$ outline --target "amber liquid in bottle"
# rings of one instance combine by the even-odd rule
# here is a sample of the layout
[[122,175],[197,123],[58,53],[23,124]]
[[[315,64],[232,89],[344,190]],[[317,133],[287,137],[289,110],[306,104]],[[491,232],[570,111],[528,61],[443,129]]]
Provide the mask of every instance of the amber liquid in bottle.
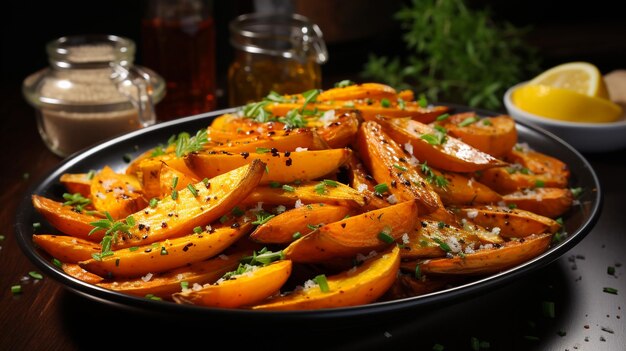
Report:
[[158,18],[151,18],[142,20],[143,60],[145,66],[152,69],[161,75],[166,80],[166,97],[156,106],[157,120],[164,121],[210,111],[216,109],[215,82],[215,27],[213,18],[209,17],[197,21],[165,20]]

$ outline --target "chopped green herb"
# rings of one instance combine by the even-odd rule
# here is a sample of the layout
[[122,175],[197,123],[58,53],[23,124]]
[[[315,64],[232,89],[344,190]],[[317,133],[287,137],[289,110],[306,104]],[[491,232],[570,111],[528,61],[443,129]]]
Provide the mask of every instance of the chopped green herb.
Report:
[[418,102],[420,107],[424,108],[428,106],[428,101],[425,95],[424,94],[420,94]]
[[437,223],[439,229],[443,229],[445,227],[446,223],[442,221],[439,221],[438,224]]
[[297,232],[295,232],[292,236],[293,239],[296,240],[294,239],[299,239],[302,235],[299,231]]
[[517,205],[514,203],[511,203],[507,204],[507,206],[509,209],[513,209],[517,208]]
[[322,182],[327,186],[336,187],[340,184],[337,181],[329,179],[325,179]]
[[401,171],[403,171],[403,172],[408,170],[407,168],[398,164],[393,164],[393,167]]
[[275,216],[275,215],[268,213],[264,211],[260,211],[256,213],[256,215],[257,219],[251,223],[255,225],[261,225],[265,223]]
[[33,278],[38,280],[43,279],[43,276],[39,273],[35,271],[30,271],[28,274]]
[[231,214],[237,217],[239,217],[245,214],[245,211],[244,211],[237,206],[236,206],[231,210]]
[[76,193],[72,194],[68,193],[64,193],[62,196],[66,201],[62,204],[65,206],[70,206],[74,207],[77,212],[82,213],[84,209],[84,207],[92,203],[91,199],[86,198],[80,193]]
[[269,166],[266,165],[265,168],[265,173],[269,174]]
[[465,127],[470,125],[478,121],[479,119],[476,117],[469,117],[465,119],[458,124],[459,127]]
[[208,137],[206,129],[199,129],[194,137],[190,137],[188,133],[184,132],[180,133],[176,139],[176,145],[175,152],[177,157],[179,158],[189,153],[202,150],[204,144],[208,143]]
[[400,98],[398,98],[397,101],[398,106],[400,109],[401,110],[405,110],[406,106],[406,104],[404,100]]
[[203,230],[201,226],[197,226],[193,228],[193,232],[197,234],[199,234],[203,232]]
[[5,236],[4,235],[0,235],[0,242],[5,240]]
[[190,284],[186,281],[182,281],[180,282],[181,290],[185,290],[188,289],[189,285]]
[[563,226],[564,222],[562,217],[560,217],[555,220],[559,225]]
[[282,188],[284,191],[291,192],[295,192],[295,188],[292,186],[286,184],[282,186]]
[[129,247],[129,251],[133,252],[138,250],[140,248],[137,246],[131,246],[133,247]]
[[302,95],[305,99],[302,107],[300,111],[304,111],[306,106],[310,103],[315,101],[317,97],[321,92],[321,90],[319,89],[312,89],[302,93]]
[[380,183],[376,185],[375,184],[374,189],[375,193],[382,194],[386,193],[389,190],[387,184],[385,183]]
[[321,226],[319,225],[307,224],[307,228],[311,230],[316,230]]
[[328,282],[326,276],[323,274],[317,276],[312,280],[315,282],[319,285],[321,291],[324,292],[328,292],[329,290]]
[[446,252],[450,252],[451,250],[450,246],[439,238],[433,238],[432,240],[436,242],[439,246],[440,248]]
[[415,278],[421,280],[422,277],[420,265],[418,264],[416,264],[415,270],[414,272]]
[[171,188],[174,189],[177,187],[179,179],[178,176],[174,176],[172,179]]
[[545,183],[543,180],[536,180],[535,185],[535,187],[540,188],[544,187]]
[[155,294],[149,294],[145,295],[145,298],[152,300],[159,301],[163,299],[159,297],[154,295]]
[[94,170],[90,170],[87,174],[87,178],[88,180],[92,180],[93,179],[95,175],[95,171]]
[[56,258],[53,258],[52,261],[53,264],[59,268],[62,268],[62,262]]
[[192,184],[188,184],[187,187],[187,189],[191,192],[194,197],[197,197],[198,195],[198,193],[194,186]]
[[177,200],[178,198],[178,191],[175,189],[173,189],[171,194],[171,198],[174,200]]
[[222,224],[225,223],[229,219],[227,215],[222,215],[224,216],[221,216],[219,220],[221,224],[222,222]]
[[350,80],[341,80],[343,81],[336,82],[334,85],[334,87],[339,88],[344,88],[353,85],[357,84],[356,83]]
[[387,98],[383,98],[382,100],[381,98],[381,106],[385,108],[389,108],[391,106],[391,102]]
[[607,274],[611,275],[615,275],[615,267],[611,266],[608,266],[607,269]]
[[485,118],[482,120],[482,124],[486,126],[492,126],[493,124],[490,119],[486,118]]
[[21,285],[14,285],[12,286],[11,287],[11,291],[14,295],[16,294],[20,294],[22,292],[22,288]]
[[288,102],[288,99],[283,96],[275,91],[270,91],[270,92],[265,98],[265,99],[270,101],[283,103]]
[[570,188],[570,190],[574,198],[578,198],[582,195],[583,191],[583,188],[581,187],[576,187],[574,188]]
[[439,115],[436,119],[436,121],[443,121],[449,118],[451,116],[447,113],[443,113],[445,114]]
[[253,255],[244,257],[240,260],[240,262],[251,265],[266,265],[275,261],[284,259],[284,254],[282,250],[277,252],[273,252],[264,247],[264,248],[258,251],[253,252]]
[[202,182],[205,186],[206,187],[210,186],[209,185],[209,179],[205,177],[205,178],[202,179]]
[[270,152],[270,148],[264,147],[257,147],[256,149],[256,153],[259,154],[269,153]]
[[567,333],[564,331],[560,330],[557,332],[557,336],[558,335],[562,337],[566,335]]
[[392,243],[395,241],[393,237],[388,234],[390,233],[383,231],[381,231],[378,235],[378,239],[388,244]]
[[324,194],[326,193],[326,189],[325,184],[324,182],[320,182],[320,183],[316,185],[314,189],[317,194]]
[[155,208],[157,205],[159,201],[159,199],[157,198],[152,198],[149,203],[149,205],[151,208]]
[[36,230],[41,228],[41,224],[42,223],[36,222],[31,225],[34,227],[32,228]]
[[270,187],[273,188],[277,188],[281,187],[281,184],[279,182],[275,181],[271,181],[269,184]]
[[604,287],[603,290],[603,292],[616,295],[618,294],[618,290],[614,288],[608,287]]

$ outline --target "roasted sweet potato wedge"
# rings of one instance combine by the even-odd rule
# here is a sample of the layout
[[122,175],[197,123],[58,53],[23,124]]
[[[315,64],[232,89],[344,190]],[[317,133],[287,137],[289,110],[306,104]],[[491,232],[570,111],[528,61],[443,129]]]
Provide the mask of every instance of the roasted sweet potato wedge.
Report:
[[143,195],[141,184],[135,176],[122,173],[117,173],[106,165],[102,170],[95,175],[91,183],[90,193],[93,204],[97,211],[108,212],[114,219],[124,218],[133,213],[145,207],[147,203]]
[[408,261],[402,263],[401,268],[406,271],[414,272],[416,269],[416,265],[419,265],[419,271],[423,274],[457,274],[462,275],[489,274],[497,273],[506,270],[530,260],[538,256],[547,250],[551,242],[552,234],[546,233],[527,237],[519,240],[509,241],[499,246],[488,245],[476,251],[476,252],[450,258],[441,258],[422,261]]
[[525,237],[533,234],[554,233],[560,229],[560,224],[553,219],[528,211],[517,209],[513,209],[503,206],[482,205],[481,206],[464,207],[459,210],[459,215],[464,217],[493,232],[498,232],[501,236],[509,238],[515,237],[516,238]]
[[67,263],[75,263],[92,258],[92,254],[98,253],[102,250],[99,244],[79,238],[69,236],[45,234],[33,235],[33,242],[40,247],[51,256],[58,259],[62,262]]
[[472,250],[483,243],[473,230],[465,230],[464,228],[437,221],[422,219],[416,225],[414,230],[407,232],[406,236],[402,238],[402,246],[401,255],[402,259],[412,259],[432,257],[444,257],[447,253],[456,254],[464,252],[468,247]]
[[290,209],[270,219],[266,222],[260,225],[250,234],[250,238],[258,243],[287,244],[293,241],[298,237],[297,232],[301,235],[305,235],[314,230],[322,224],[330,223],[338,221],[354,213],[354,209],[348,207],[316,203],[302,206],[298,208]]
[[98,259],[92,258],[79,262],[80,266],[88,271],[101,276],[123,277],[127,278],[143,276],[149,273],[163,272],[207,259],[219,254],[237,240],[248,233],[252,228],[250,222],[233,227],[225,227],[208,230],[199,228],[196,233],[147,245],[116,250],[110,255]]
[[79,193],[83,196],[87,198],[92,194],[90,194],[91,182],[96,172],[92,173],[66,173],[62,174],[59,180],[67,190],[70,193]]
[[85,270],[76,263],[62,263],[62,270],[69,275],[84,282],[92,284],[97,284],[103,281],[104,278],[89,272]]
[[386,133],[400,145],[410,144],[413,155],[421,161],[426,162],[431,166],[442,170],[467,173],[499,166],[504,166],[506,163],[463,142],[423,123],[407,118],[391,118],[380,116],[376,119]]
[[255,310],[305,310],[354,306],[374,302],[384,294],[395,281],[400,262],[399,248],[395,245],[388,249],[367,260],[362,264],[342,273],[327,277],[328,290],[323,290],[317,285],[309,286],[304,284],[305,288],[295,290],[291,293],[274,297],[262,303],[249,307]]
[[296,128],[298,129],[279,130],[257,135],[253,137],[241,136],[240,133],[221,133],[219,141],[220,145],[210,148],[214,150],[226,151],[232,153],[240,153],[244,152],[253,153],[260,149],[275,149],[279,152],[292,152],[299,149],[316,150],[321,150],[331,148],[316,130],[304,128]]
[[308,181],[297,184],[289,184],[289,188],[266,185],[257,186],[243,202],[243,205],[254,205],[260,202],[265,204],[274,205],[284,205],[288,207],[299,206],[316,203],[321,203],[356,208],[360,208],[366,205],[369,199],[356,190],[342,183],[332,180],[323,180],[321,181]]
[[[330,118],[331,121],[321,126],[315,128],[315,130],[320,136],[329,146],[331,148],[342,148],[351,146],[355,139],[361,120],[360,114],[354,110],[350,112],[344,113],[335,118]],[[327,114],[332,113],[334,116],[334,110],[330,110]]]
[[371,251],[380,251],[399,240],[406,233],[412,231],[417,221],[417,205],[414,199],[376,210],[370,211],[321,226],[316,230],[291,243],[283,250],[285,257],[295,262],[310,263],[322,262],[331,258],[353,257],[359,254],[366,254]]
[[261,160],[267,165],[260,184],[267,184],[271,182],[289,183],[316,179],[336,172],[338,168],[346,162],[352,153],[351,149],[350,148],[335,149],[289,152],[282,153],[277,151],[265,150],[261,153],[252,153],[236,154],[217,152],[191,153],[185,157],[188,167],[201,177],[211,178],[246,164],[253,160]]
[[113,281],[100,282],[98,285],[104,288],[142,297],[148,294],[171,300],[171,295],[182,290],[181,283],[185,282],[188,288],[193,288],[195,284],[202,284],[213,283],[223,276],[227,272],[236,269],[243,254],[243,253],[225,255],[222,254],[213,258],[168,271],[154,274],[148,277],[134,278],[124,280],[120,279]]
[[497,158],[501,158],[514,147],[518,139],[515,121],[508,115],[491,116],[483,117],[479,116],[474,112],[466,112],[452,115],[445,119],[435,122],[437,124],[448,130],[448,134],[480,150]]
[[420,214],[427,214],[443,207],[440,197],[432,188],[432,187],[409,162],[408,158],[397,143],[384,132],[379,123],[369,121],[361,124],[357,138],[357,146],[360,157],[369,172],[379,184],[386,184],[390,193],[394,195],[396,201],[400,202],[417,199],[419,206]]
[[503,196],[501,200],[509,206],[513,205],[517,208],[532,212],[550,218],[557,218],[566,212],[572,207],[574,199],[572,192],[569,188],[555,188],[544,188],[526,189],[511,193]]
[[280,260],[259,268],[249,273],[238,276],[232,279],[224,280],[219,281],[213,284],[206,284],[198,290],[190,289],[171,295],[175,302],[183,304],[192,304],[212,307],[229,308],[236,308],[247,305],[253,305],[278,292],[290,276],[292,268],[292,262],[288,260]]
[[431,176],[426,174],[427,170],[423,167],[420,167],[420,171],[425,178],[430,181],[431,177],[434,177],[435,186],[433,186],[434,191],[439,195],[445,206],[456,205],[488,204],[497,203],[502,200],[502,196],[498,193],[485,185],[464,174],[451,172],[440,171],[430,167]]
[[86,240],[98,242],[102,239],[102,232],[94,233],[90,236],[89,234],[93,227],[90,223],[97,221],[102,218],[82,212],[78,212],[71,206],[66,206],[62,203],[39,195],[33,194],[31,197],[34,208],[56,229],[65,234]]
[[356,84],[340,87],[331,88],[321,92],[317,97],[317,101],[332,101],[337,100],[342,101],[362,99],[366,99],[379,100],[385,98],[393,100],[397,100],[397,93],[395,89],[388,85],[377,83],[364,83],[360,84]]
[[159,172],[159,187],[160,189],[158,198],[162,198],[166,196],[171,195],[174,190],[180,191],[186,188],[190,185],[194,185],[200,181],[195,174],[184,173],[171,167],[165,163],[161,161],[161,168]]
[[129,228],[128,235],[121,235],[114,245],[115,249],[125,248],[150,244],[192,233],[194,228],[198,226],[204,226],[213,222],[229,211],[249,195],[252,190],[258,185],[266,166],[260,160],[254,160],[248,164],[210,179],[206,182],[202,181],[190,187],[177,192],[175,197],[170,195],[162,199],[154,208],[148,207],[132,215],[135,224]]

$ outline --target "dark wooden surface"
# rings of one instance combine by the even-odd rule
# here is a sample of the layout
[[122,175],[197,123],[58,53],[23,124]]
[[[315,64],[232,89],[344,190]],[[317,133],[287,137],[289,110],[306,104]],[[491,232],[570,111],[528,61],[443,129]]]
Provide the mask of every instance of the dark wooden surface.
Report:
[[[397,349],[430,350],[437,342],[447,350],[471,350],[471,337],[489,342],[492,350],[623,350],[626,343],[626,302],[625,254],[626,244],[624,208],[626,165],[626,150],[600,154],[585,155],[593,166],[605,190],[605,200],[601,216],[594,230],[570,251],[552,264],[513,283],[478,296],[395,320],[386,319],[364,325],[333,326],[330,330],[323,325],[291,326],[247,325],[245,321],[232,325],[216,320],[189,321],[178,316],[159,317],[112,307],[76,294],[50,278],[23,280],[30,271],[37,270],[18,247],[13,228],[16,206],[27,190],[62,160],[45,148],[36,130],[33,111],[23,100],[17,87],[3,87],[0,120],[2,140],[0,188],[0,234],[5,236],[0,253],[0,350],[86,350],[134,346],[163,345],[170,343],[175,346],[186,347],[200,343],[212,348],[217,341],[241,347],[265,349],[263,343],[291,345],[306,349]],[[555,319],[544,316],[541,306],[543,301],[554,301],[556,309]],[[10,286],[22,284],[22,294],[11,294]],[[618,295],[603,293],[605,285],[618,289]],[[607,266],[616,266],[615,277],[607,274]],[[129,341],[119,341],[120,335],[128,336]]]

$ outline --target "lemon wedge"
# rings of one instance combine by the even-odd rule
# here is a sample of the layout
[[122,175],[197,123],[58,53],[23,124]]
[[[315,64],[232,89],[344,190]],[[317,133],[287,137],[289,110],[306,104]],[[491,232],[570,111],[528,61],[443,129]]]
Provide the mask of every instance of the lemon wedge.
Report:
[[511,97],[514,104],[521,109],[542,117],[571,122],[602,123],[613,122],[620,118],[623,112],[621,106],[607,99],[595,96],[587,95],[574,90],[555,87],[547,85],[533,84],[526,84],[515,89],[512,93]]
[[555,88],[565,89],[592,97],[596,97],[609,100],[609,96],[607,87],[602,75],[596,66],[587,62],[570,62],[555,66],[543,72],[528,82],[529,85],[542,85]]

